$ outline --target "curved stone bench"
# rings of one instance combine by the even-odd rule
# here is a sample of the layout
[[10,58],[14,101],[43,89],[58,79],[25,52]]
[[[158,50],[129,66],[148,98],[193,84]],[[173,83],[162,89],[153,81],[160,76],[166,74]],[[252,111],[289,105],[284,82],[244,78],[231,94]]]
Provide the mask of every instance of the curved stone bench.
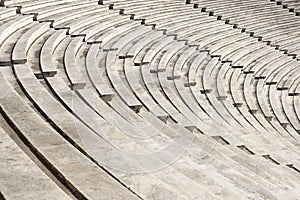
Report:
[[0,26],[0,44],[2,44],[4,40],[8,38],[8,37],[19,29],[27,25],[32,22],[32,17],[30,16],[23,16],[19,15],[8,19],[8,20],[4,21],[6,22]]
[[[223,21],[224,21],[228,20],[230,24],[236,24],[238,28],[242,28],[242,27],[247,29],[247,27],[244,27],[249,23],[253,23],[254,20],[258,18],[263,21],[267,20],[272,21],[271,15],[276,15],[280,17],[280,21],[285,19],[285,18],[289,16],[289,17],[293,16],[283,12],[279,9],[275,10],[273,8],[267,12],[267,14],[266,15],[263,9],[260,10],[256,8],[255,10],[251,9],[248,9],[248,7],[235,6],[235,9],[229,8],[228,9],[232,11],[230,12],[220,11],[214,9],[214,15],[219,16],[220,16]],[[240,19],[243,15],[247,15],[247,19],[245,20]],[[260,7],[264,6],[266,5],[260,5]]]
[[[249,71],[249,69],[253,66],[258,65],[259,62],[267,62],[267,59],[273,59],[280,55],[281,57],[281,55],[278,51],[274,51],[274,48],[267,46],[263,46],[260,48],[255,48],[248,51],[248,53],[241,54],[234,62],[233,60],[232,65],[235,66],[243,66],[243,68],[244,72]],[[259,69],[259,68],[260,67],[256,68]]]
[[273,0],[271,1],[275,1],[277,5],[283,5],[281,6],[285,9],[288,9],[290,13],[291,12],[292,12],[296,14],[296,16],[299,16],[300,12],[300,6],[298,1],[289,0],[285,0],[277,1]]
[[291,21],[291,19],[286,19],[286,21],[281,21],[279,22],[275,21],[272,23],[271,24],[269,19],[265,19],[267,20],[265,22],[261,22],[258,24],[252,23],[254,24],[248,24],[244,26],[247,26],[247,31],[250,32],[254,32],[255,35],[263,35],[267,33],[271,34],[275,31],[277,30],[286,31],[292,30],[295,26],[299,25],[299,22],[295,21]]
[[27,53],[29,49],[29,48],[35,40],[47,31],[49,30],[49,24],[45,23],[34,23],[31,25],[35,27],[33,28],[32,28],[25,32],[19,39],[15,44],[11,57],[13,65],[14,64],[19,64],[26,63],[27,61]]
[[150,16],[144,12],[150,9],[160,10],[161,13],[163,13],[163,9],[167,10],[175,8],[182,9],[182,4],[178,4],[177,2],[170,2],[166,1],[168,2],[139,2],[141,3],[135,2],[134,6],[125,2],[122,4],[115,4],[114,2],[113,9],[119,9],[121,13],[121,14],[130,15],[132,14],[134,19],[143,19],[147,16]]
[[0,7],[0,20],[3,20],[8,18],[11,17],[15,16],[17,13],[17,8],[14,7],[10,8],[4,8]]
[[[237,13],[237,15],[230,14],[224,13],[222,17],[223,17],[229,20],[231,24],[236,24],[238,28],[243,29],[244,29],[249,32],[253,28],[259,27],[263,28],[265,27],[261,26],[269,21],[271,23],[275,23],[275,21],[273,21],[272,16],[276,15],[280,18],[278,21],[279,23],[283,23],[288,21],[289,17],[294,17],[281,12],[281,10],[270,11],[266,12],[253,12],[253,10],[244,10],[243,12],[239,12],[239,10],[235,10],[237,11],[233,11],[233,13]],[[243,14],[248,16],[247,17],[244,21],[241,18]],[[259,24],[255,24],[254,21],[257,20],[258,18],[261,22]],[[242,9],[244,8],[239,8]]]
[[[197,6],[202,8],[203,10],[204,11],[209,13],[212,15],[218,15],[226,18],[227,16],[231,19],[235,19],[236,17],[239,22],[243,22],[240,18],[240,13],[241,15],[246,14],[250,14],[248,18],[246,19],[251,19],[252,14],[253,15],[258,15],[263,13],[267,13],[268,14],[263,16],[267,16],[270,13],[274,12],[277,14],[283,14],[282,10],[276,6],[273,5],[267,2],[259,2],[239,1],[241,2],[231,1],[227,2],[225,5],[221,5],[219,1],[213,2],[209,2],[205,1],[203,2],[196,2]],[[236,15],[231,14],[236,12]],[[232,12],[225,12],[229,10]],[[285,15],[286,15],[290,13],[285,13]]]
[[37,8],[33,10],[28,10],[28,11],[21,13],[24,15],[30,14],[34,14],[34,20],[41,21],[55,21],[56,18],[60,18],[62,13],[71,13],[76,12],[81,9],[85,9],[86,7],[97,6],[97,4],[96,2],[86,1],[87,2],[82,1],[68,2],[64,2],[64,1],[60,4],[59,0],[57,3],[57,4],[40,8],[40,7]]
[[[86,32],[88,33],[90,28],[92,31],[92,27],[99,25],[99,23],[103,25],[108,21],[114,21],[114,18],[119,15],[118,14],[117,12],[113,12],[102,7],[98,7],[98,9],[102,11],[99,13],[88,14],[80,17],[81,18],[73,19],[73,18],[70,20],[59,24],[55,22],[52,23],[56,26],[53,27],[56,29],[67,29],[69,34],[74,36],[82,34],[85,34],[81,32]],[[94,11],[98,11],[95,8]],[[88,35],[93,35],[91,34],[87,34]]]
[[281,98],[281,102],[283,109],[284,112],[291,125],[298,134],[300,131],[300,126],[299,119],[297,117],[296,112],[295,114],[293,103],[294,105],[293,98],[294,97],[289,96],[287,90],[283,91],[282,90]]
[[299,42],[297,39],[296,44],[291,42],[287,47],[288,51],[288,53],[287,51],[288,55],[293,56],[293,58],[296,58],[297,57],[298,62],[299,60],[298,56],[300,52],[300,47],[298,43]]
[[[203,22],[206,26],[199,26],[201,27],[190,25],[192,26],[186,27],[182,26],[182,25],[175,27],[171,27],[172,32],[171,33],[173,32],[178,34],[177,39],[178,40],[187,40],[187,44],[192,44],[198,41],[200,47],[201,46],[204,50],[207,43],[204,43],[208,40],[213,40],[209,37],[211,37],[211,35],[215,35],[215,40],[210,42],[212,43],[223,37],[224,37],[223,33],[228,33],[229,36],[233,33],[229,31],[232,29],[229,27],[224,27],[220,28],[220,23],[218,22],[208,21],[206,24],[204,20]],[[209,27],[212,29],[207,29],[207,27]],[[203,43],[200,42],[203,41]]]
[[[169,34],[176,33],[178,34],[178,39],[184,36],[189,38],[194,36],[194,33],[201,32],[202,30],[202,33],[206,27],[207,29],[207,26],[211,27],[211,33],[214,32],[216,33],[231,29],[228,27],[221,27],[220,29],[220,22],[216,21],[212,19],[203,17],[198,15],[197,18],[192,18],[189,16],[187,16],[187,19],[183,19],[181,16],[180,19],[174,18],[168,22],[162,23],[157,24],[157,27],[162,27],[162,29],[170,29]],[[194,20],[198,20],[202,24],[195,24]],[[185,24],[183,27],[183,23]]]
[[91,82],[99,94],[101,98],[105,101],[110,101],[114,96],[114,92],[112,88],[106,83],[105,78],[106,74],[105,73],[104,63],[98,58],[102,58],[107,56],[101,54],[108,54],[104,52],[100,52],[100,44],[91,44],[90,48],[88,50],[86,57],[86,62],[85,64],[88,75]]
[[58,31],[53,31],[44,43],[41,49],[40,54],[40,66],[42,73],[44,77],[53,76],[56,74],[57,74],[57,70],[53,64],[53,57],[55,49],[61,41],[62,42],[66,37],[66,30],[56,30]]
[[[20,198],[26,199],[39,198],[42,196],[46,199],[50,199],[54,196],[58,199],[70,199],[67,194],[66,194],[38,167],[8,135],[1,127],[0,130],[1,141],[0,145],[1,151],[1,156],[3,160],[1,160],[1,178],[0,187],[4,197],[13,199]],[[1,83],[3,84],[4,79],[1,77]],[[31,191],[30,195],[27,194]]]
[[70,40],[64,52],[64,68],[66,72],[68,78],[71,84],[71,87],[73,90],[82,89],[85,87],[86,83],[83,76],[83,70],[85,70],[84,66],[83,66],[76,62],[77,58],[82,55],[78,55],[79,49],[83,46],[85,46],[82,41],[83,41],[83,37],[77,37],[71,40]]
[[261,109],[265,117],[268,121],[271,121],[273,119],[273,115],[271,111],[271,109],[268,105],[266,101],[262,92],[263,91],[263,87],[267,87],[265,86],[264,85],[264,81],[262,79],[258,79],[257,84],[256,95],[260,109]]
[[6,6],[16,3],[21,3],[29,1],[27,0],[1,0],[0,3],[1,6]]
[[[243,37],[237,40],[237,37],[232,36],[227,38],[227,42],[225,38],[217,43],[217,44],[210,47],[209,46],[209,50],[210,48],[212,53],[219,55],[224,55],[219,58],[223,61],[231,61],[234,63],[238,60],[243,56],[248,54],[249,53],[249,49],[251,49],[251,51],[255,51],[256,49],[260,49],[265,46],[264,45],[264,44],[259,43],[255,40],[250,40],[252,39]],[[236,66],[243,66],[242,62],[241,64]]]
[[31,10],[44,9],[45,9],[45,7],[56,5],[58,6],[67,3],[63,1],[47,0],[47,2],[35,1],[16,1],[12,4],[8,6],[11,7],[15,7],[19,9],[17,11],[20,13],[26,13],[26,12],[30,13]]
[[103,42],[101,38],[105,33],[107,38],[107,35],[112,35],[113,33],[112,31],[115,27],[117,31],[118,30],[121,28],[116,28],[120,26],[123,27],[125,23],[130,29],[133,24],[128,22],[127,17],[115,16],[115,18],[111,20],[114,22],[110,22],[110,19],[107,20],[107,19],[102,23],[95,22],[96,24],[97,25],[93,24],[89,27],[88,28],[84,27],[72,33],[73,34],[78,35],[82,34],[85,35],[85,41],[90,42],[88,43],[98,42]]
[[[62,12],[38,19],[40,21],[53,21],[51,25],[51,27],[58,28],[65,28],[63,27],[67,25],[65,24],[74,23],[74,20],[76,20],[80,18],[81,22],[84,22],[83,18],[87,18],[88,15],[90,19],[91,18],[96,15],[99,15],[99,13],[105,13],[106,9],[105,7],[91,4],[86,4],[87,7],[83,7],[79,6],[78,8],[76,7],[73,9],[69,11],[62,11]],[[69,13],[68,14],[67,16],[65,12]]]
[[[209,22],[214,23],[218,23],[220,22],[216,22],[215,19],[207,17],[204,15],[198,12],[193,12],[188,14],[184,13],[181,13],[177,14],[170,19],[166,20],[159,20],[155,21],[155,27],[162,30],[167,29],[170,27],[172,27],[173,32],[175,29],[182,29],[183,27],[181,23],[182,23],[186,23],[185,28],[198,27],[196,30],[199,28],[201,28],[200,24],[196,23],[194,23],[194,20],[199,20],[203,21],[203,23]],[[180,23],[176,23],[179,22],[181,22]]]
[[299,84],[300,86],[299,81],[296,82],[292,85],[295,85],[294,88],[293,92],[294,96],[298,96],[300,93],[300,88]]
[[[117,188],[121,194],[129,198],[133,198],[135,197],[122,187],[114,180],[110,177],[99,167],[85,156],[77,149],[68,142],[47,123],[31,108],[24,101],[12,88],[2,82],[1,87],[10,88],[11,93],[2,95],[1,99],[2,112],[6,114],[6,118],[15,126],[15,131],[19,131],[21,136],[28,142],[28,146],[35,150],[33,151],[52,173],[56,174],[57,178],[65,184],[66,184],[69,189],[73,190],[78,198],[96,198],[102,195],[112,196],[116,194],[111,191],[112,184]],[[90,185],[106,178],[106,184],[102,185],[103,189],[101,191],[97,190],[90,190]],[[30,120],[23,120],[29,117],[30,115]],[[70,166],[76,167],[70,170]],[[15,104],[10,104],[12,100]],[[36,134],[37,131],[41,134]],[[81,176],[76,176],[81,173]],[[17,113],[15,109],[19,110]],[[83,168],[87,170],[82,170]]]
[[[299,107],[300,103],[299,98],[294,98],[294,106],[295,112],[297,116],[297,117],[299,121],[300,115],[300,111]],[[297,88],[297,91],[299,91],[299,85]]]

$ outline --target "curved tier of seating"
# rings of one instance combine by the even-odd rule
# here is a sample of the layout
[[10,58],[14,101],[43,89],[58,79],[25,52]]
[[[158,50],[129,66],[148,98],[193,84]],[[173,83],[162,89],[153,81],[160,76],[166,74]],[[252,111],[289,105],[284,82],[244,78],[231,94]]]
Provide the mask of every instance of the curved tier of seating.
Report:
[[[226,6],[217,1],[202,1],[196,2],[176,0],[155,1],[127,0],[40,1],[10,1],[2,0],[0,4],[0,146],[1,150],[0,191],[3,198],[37,198],[42,195],[44,199],[105,199],[283,199],[295,199],[299,197],[300,162],[299,158],[300,124],[300,82],[298,61],[288,55],[297,55],[297,46],[287,42],[282,50],[283,45],[287,38],[298,41],[294,36],[282,36],[275,39],[275,35],[292,29],[292,25],[285,27],[291,16],[269,2],[245,1],[230,1]],[[268,24],[271,15],[283,16],[282,25]],[[251,25],[251,19],[269,13],[257,24]],[[245,19],[229,11],[246,13]],[[274,35],[269,37],[268,30],[274,28]],[[258,39],[247,35],[255,35],[259,32]],[[251,12],[257,8],[262,14]]]
[[287,9],[290,13],[291,12],[295,13],[296,16],[300,16],[300,5],[298,1],[292,0],[270,0],[271,2],[275,2],[277,6],[278,5],[281,5],[283,9]]
[[[38,199],[41,195],[48,200],[54,196],[60,199],[70,199],[46,174],[31,160],[15,142],[14,140],[10,138],[8,134],[1,127],[0,131],[1,139],[1,157],[3,158],[1,161],[1,168],[7,170],[7,173],[1,173],[1,191],[6,195],[5,198],[14,199]],[[1,73],[1,86],[7,86],[6,82]],[[32,184],[23,184],[27,182]],[[30,196],[27,192],[31,192]]]
[[217,16],[218,19],[233,25],[240,30],[249,34],[253,37],[257,38],[261,41],[266,42],[270,45],[277,46],[279,50],[286,51],[290,55],[298,59],[299,48],[296,42],[289,42],[292,40],[298,41],[297,36],[298,32],[297,28],[299,24],[294,12],[290,12],[269,1],[235,1],[229,0],[227,1],[187,1],[187,3],[193,3],[195,8],[212,16]]

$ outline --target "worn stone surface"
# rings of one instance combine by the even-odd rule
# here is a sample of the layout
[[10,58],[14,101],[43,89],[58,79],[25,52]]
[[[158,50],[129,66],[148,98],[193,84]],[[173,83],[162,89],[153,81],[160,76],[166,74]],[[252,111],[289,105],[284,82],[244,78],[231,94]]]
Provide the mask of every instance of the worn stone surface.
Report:
[[[238,0],[187,0],[131,0],[96,0],[56,1],[2,0],[0,10],[0,106],[6,131],[11,130],[10,137],[0,130],[0,146],[3,150],[0,155],[0,167],[9,169],[0,170],[0,191],[9,199],[36,199],[36,196],[81,199],[256,199],[300,199],[299,189],[300,185],[300,113],[299,14],[299,5],[287,0]],[[24,150],[23,146],[32,148],[30,152]],[[18,141],[16,133],[24,139]]]
[[4,131],[4,130],[0,128],[0,156],[1,160],[0,165],[0,189],[5,198],[10,199],[53,199],[53,197],[60,199],[70,199],[67,194],[63,191],[33,162],[31,160],[16,144]]

